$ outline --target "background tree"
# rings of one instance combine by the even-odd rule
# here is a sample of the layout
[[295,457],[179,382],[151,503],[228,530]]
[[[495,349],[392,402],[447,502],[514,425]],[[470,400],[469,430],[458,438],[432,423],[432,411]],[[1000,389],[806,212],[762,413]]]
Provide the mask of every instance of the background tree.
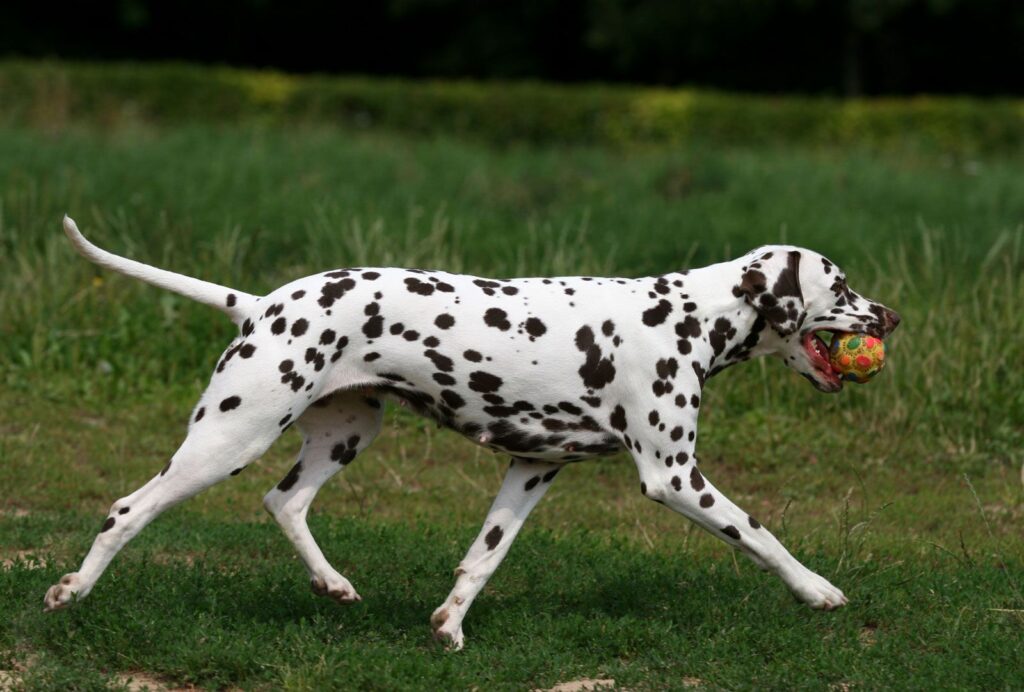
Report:
[[493,0],[386,0],[370,3],[324,3],[313,0],[236,0],[218,4],[193,0],[98,0],[88,3],[57,0],[51,3],[0,3],[0,55],[100,59],[180,60],[276,68],[299,72],[318,71],[418,77],[529,78],[562,81],[605,81],[704,86],[743,91],[847,94],[963,93],[984,95],[1024,93],[1024,3],[1014,0],[623,0]]

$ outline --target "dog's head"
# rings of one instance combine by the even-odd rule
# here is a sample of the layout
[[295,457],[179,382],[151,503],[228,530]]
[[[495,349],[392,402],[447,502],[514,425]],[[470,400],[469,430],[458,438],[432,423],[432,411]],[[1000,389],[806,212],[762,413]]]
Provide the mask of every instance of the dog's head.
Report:
[[817,332],[847,332],[862,333],[885,339],[901,321],[897,313],[881,304],[863,297],[848,287],[845,275],[836,265],[818,253],[790,246],[765,246],[748,253],[742,260],[741,275],[733,291],[737,297],[742,297],[771,327],[762,339],[762,345],[783,359],[786,365],[811,381],[818,390],[837,393],[842,387],[842,381],[833,372],[829,363],[828,348]]

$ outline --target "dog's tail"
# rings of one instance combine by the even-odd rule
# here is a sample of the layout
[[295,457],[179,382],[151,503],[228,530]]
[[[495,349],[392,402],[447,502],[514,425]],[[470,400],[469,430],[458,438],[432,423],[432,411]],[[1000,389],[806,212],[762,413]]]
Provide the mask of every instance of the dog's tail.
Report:
[[158,268],[112,254],[94,245],[83,236],[72,219],[65,214],[63,221],[64,232],[80,254],[94,263],[161,288],[174,292],[196,301],[216,308],[227,314],[239,326],[249,314],[257,298],[249,294],[223,286]]

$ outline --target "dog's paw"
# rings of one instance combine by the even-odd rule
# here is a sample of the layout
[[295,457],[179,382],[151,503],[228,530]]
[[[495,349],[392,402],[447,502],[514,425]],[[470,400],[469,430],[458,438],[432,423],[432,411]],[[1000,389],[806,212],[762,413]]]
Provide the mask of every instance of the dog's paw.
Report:
[[435,640],[442,644],[447,651],[459,651],[463,649],[464,645],[464,636],[461,626],[453,631],[442,627],[433,631],[433,636]]
[[822,577],[806,569],[790,586],[791,590],[797,599],[814,609],[830,611],[846,605],[848,601],[843,592]]
[[441,606],[431,615],[431,624],[433,631],[433,638],[440,643],[449,651],[460,651],[464,645],[464,637],[461,625],[453,618],[449,618],[449,609],[445,606]]
[[310,588],[315,594],[329,598],[340,604],[346,605],[361,601],[362,599],[348,580],[338,575],[328,580],[318,576],[311,577]]
[[58,583],[49,588],[44,598],[44,612],[51,612],[67,606],[77,597],[79,598],[84,597],[85,594],[81,592],[81,582],[78,573],[70,573],[63,576]]

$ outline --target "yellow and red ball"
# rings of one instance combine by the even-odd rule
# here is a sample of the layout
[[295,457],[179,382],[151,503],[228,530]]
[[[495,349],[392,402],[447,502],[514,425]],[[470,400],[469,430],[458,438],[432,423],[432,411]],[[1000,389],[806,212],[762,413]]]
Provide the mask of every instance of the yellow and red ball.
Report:
[[834,335],[829,348],[831,366],[834,372],[844,380],[860,383],[867,382],[881,371],[885,364],[885,344],[881,339],[863,334],[845,333]]

